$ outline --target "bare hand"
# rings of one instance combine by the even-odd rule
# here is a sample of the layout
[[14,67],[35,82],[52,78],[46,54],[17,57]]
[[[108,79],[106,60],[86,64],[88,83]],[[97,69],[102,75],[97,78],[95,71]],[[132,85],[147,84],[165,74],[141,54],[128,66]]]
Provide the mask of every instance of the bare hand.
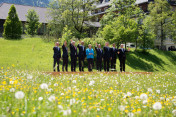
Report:
[[116,52],[119,54],[120,54],[120,52]]

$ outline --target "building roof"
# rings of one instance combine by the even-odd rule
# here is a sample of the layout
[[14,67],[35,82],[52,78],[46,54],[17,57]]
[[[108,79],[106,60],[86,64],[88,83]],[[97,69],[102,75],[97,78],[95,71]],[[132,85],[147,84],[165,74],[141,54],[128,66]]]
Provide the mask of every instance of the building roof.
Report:
[[[25,21],[27,20],[26,17],[28,10],[33,9],[36,11],[39,16],[39,22],[42,23],[48,23],[49,18],[46,16],[48,16],[47,13],[48,9],[43,7],[35,7],[31,6],[21,5],[14,4],[14,5],[16,8],[17,13],[20,20],[21,21]],[[1,4],[0,5],[0,19],[4,19],[5,20],[7,18],[9,10],[12,4],[8,3],[3,3]]]

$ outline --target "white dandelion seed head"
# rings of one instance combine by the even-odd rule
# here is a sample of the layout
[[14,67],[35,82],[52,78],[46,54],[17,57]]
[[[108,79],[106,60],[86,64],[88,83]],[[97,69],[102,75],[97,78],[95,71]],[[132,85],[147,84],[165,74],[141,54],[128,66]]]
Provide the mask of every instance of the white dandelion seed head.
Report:
[[62,105],[58,105],[58,108],[61,110],[63,110],[63,106]]
[[27,78],[29,80],[33,78],[33,76],[32,75],[28,75]]
[[74,80],[73,79],[72,83],[76,83],[78,81]]
[[43,97],[39,97],[38,100],[41,101],[43,100]]
[[74,105],[72,104],[76,103],[76,101],[73,97],[73,99],[70,99],[70,105]]
[[23,99],[25,95],[24,93],[25,92],[19,91],[15,93],[15,98],[18,99]]
[[93,79],[91,82],[90,80],[89,86],[92,86],[95,82]]
[[118,107],[120,111],[124,111],[125,110],[125,106],[121,105]]
[[147,100],[143,100],[143,104],[145,105],[149,102]]
[[129,114],[128,112],[128,117],[133,117],[134,115],[134,113],[130,112]]
[[156,90],[156,93],[160,94],[160,90]]
[[8,91],[12,92],[15,92],[15,88],[12,88]]
[[71,109],[69,109],[61,111],[63,112],[63,116],[67,116],[71,114]]
[[153,109],[156,110],[160,110],[162,108],[162,104],[159,102],[157,102],[153,104]]
[[150,88],[148,88],[148,92],[152,93],[154,91]]
[[147,100],[148,98],[147,94],[143,93],[140,95],[140,99],[143,100]]
[[51,102],[55,101],[55,97],[56,96],[52,95],[47,99]]
[[127,96],[129,97],[133,95],[132,94],[131,92],[127,92]]
[[57,87],[58,85],[58,83],[55,83],[54,86]]
[[176,116],[176,109],[172,111],[173,116]]
[[48,89],[48,85],[46,83],[42,83],[40,86],[41,89]]

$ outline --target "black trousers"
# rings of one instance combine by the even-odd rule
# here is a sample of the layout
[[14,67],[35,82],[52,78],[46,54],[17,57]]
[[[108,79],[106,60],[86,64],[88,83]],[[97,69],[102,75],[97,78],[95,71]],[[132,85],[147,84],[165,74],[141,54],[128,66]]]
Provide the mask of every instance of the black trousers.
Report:
[[79,69],[80,73],[82,71],[84,71],[84,58],[79,57]]
[[68,71],[68,57],[64,58],[63,57],[63,62],[62,71],[64,71],[64,67],[65,67],[65,71]]
[[71,71],[74,72],[76,71],[76,61],[77,61],[76,57],[71,57]]
[[109,65],[110,59],[104,59],[104,71],[109,71]]
[[123,70],[125,73],[125,63],[126,59],[124,57],[123,59],[119,59],[120,61],[120,69],[121,73]]
[[91,58],[87,59],[88,63],[88,71],[91,72],[93,67],[93,60],[94,59]]
[[100,71],[102,70],[102,58],[98,59],[97,60],[96,62],[97,70]]
[[59,66],[60,58],[54,58],[53,71],[55,72],[56,71],[55,68],[57,62],[57,71],[60,72]]
[[116,58],[112,58],[111,61],[111,69],[115,69],[116,71]]

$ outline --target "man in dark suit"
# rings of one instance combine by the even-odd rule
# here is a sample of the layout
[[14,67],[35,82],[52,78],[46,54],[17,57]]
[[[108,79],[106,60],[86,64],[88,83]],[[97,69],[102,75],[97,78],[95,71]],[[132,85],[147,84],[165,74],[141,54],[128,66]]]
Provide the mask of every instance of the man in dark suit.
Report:
[[55,73],[55,67],[57,62],[57,71],[60,72],[59,65],[60,60],[61,56],[61,51],[59,47],[59,42],[56,42],[55,47],[53,47],[54,53],[53,57],[54,59],[53,70]]
[[116,69],[116,62],[118,49],[116,47],[115,43],[113,43],[113,47],[111,49],[111,69],[117,70]]
[[104,50],[103,48],[104,52],[104,56],[103,54],[104,62],[104,71],[109,71],[109,64],[111,56],[111,51],[109,47],[109,43],[107,41],[105,44]]
[[[78,47],[79,51],[78,57],[79,59],[79,69],[80,73],[82,71],[84,71],[84,62],[86,55],[86,48],[84,46],[84,42],[82,41],[83,42],[80,41],[77,47]],[[80,44],[81,44],[81,45],[80,46]]]
[[126,56],[126,52],[129,52],[130,51],[130,47],[129,50],[124,49],[122,43],[121,46],[119,47],[122,47],[118,50],[118,54],[120,63],[120,71],[123,72],[121,71],[125,72],[125,66]]
[[68,53],[67,42],[65,41],[62,47],[63,52],[62,56],[63,62],[62,70],[64,73],[64,68],[65,66],[65,70],[68,71]]
[[75,41],[72,41],[71,39],[70,48],[71,64],[71,71],[74,72],[76,71],[76,67],[77,55],[77,49],[75,45]]
[[98,49],[97,46],[97,42],[95,48],[97,55],[96,60],[97,70],[101,71],[102,69],[102,65],[103,53],[103,49],[102,51],[101,46],[102,45],[98,44]]

